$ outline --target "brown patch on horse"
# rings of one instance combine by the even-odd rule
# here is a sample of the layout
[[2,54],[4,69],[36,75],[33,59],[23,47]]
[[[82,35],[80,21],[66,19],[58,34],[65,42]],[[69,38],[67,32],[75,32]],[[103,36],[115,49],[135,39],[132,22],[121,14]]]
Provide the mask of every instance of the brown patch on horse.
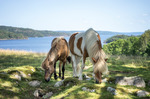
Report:
[[99,84],[100,83],[102,82],[102,73],[98,72],[96,72],[95,75],[95,77]]
[[95,64],[96,64],[98,60],[99,59],[95,59],[93,56],[92,59]]
[[87,56],[88,57],[89,57],[88,53],[86,49],[87,48],[84,48],[83,58],[84,64]]
[[69,44],[71,53],[75,55],[76,55],[74,51],[74,45],[75,35],[79,34],[77,33],[79,32],[72,34],[69,40]]
[[100,41],[101,41],[99,33],[97,36]]
[[97,35],[98,39],[97,42],[100,50],[101,49],[102,49],[101,39],[99,34]]
[[81,54],[83,53],[81,48],[82,40],[84,38],[80,37],[77,42],[77,48],[80,50]]

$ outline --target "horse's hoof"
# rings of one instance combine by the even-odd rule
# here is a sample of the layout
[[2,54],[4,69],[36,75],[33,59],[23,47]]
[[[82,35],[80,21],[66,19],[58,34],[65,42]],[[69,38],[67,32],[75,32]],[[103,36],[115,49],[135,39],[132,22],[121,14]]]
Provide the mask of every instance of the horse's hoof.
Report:
[[62,77],[62,80],[64,80],[64,77]]
[[54,78],[56,81],[58,77],[56,76]]
[[96,84],[100,84],[102,83],[97,80],[96,81]]

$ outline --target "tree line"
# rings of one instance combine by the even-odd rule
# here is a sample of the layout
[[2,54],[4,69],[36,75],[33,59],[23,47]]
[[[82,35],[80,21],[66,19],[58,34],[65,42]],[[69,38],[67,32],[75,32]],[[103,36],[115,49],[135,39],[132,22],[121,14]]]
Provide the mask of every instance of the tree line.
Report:
[[114,55],[139,55],[146,56],[150,56],[150,30],[148,30],[144,32],[141,36],[136,36],[138,37],[133,36],[123,39],[119,39],[109,43],[103,46],[104,51],[109,54]]
[[44,30],[46,31],[35,30],[27,28],[21,28],[6,26],[0,26],[0,39],[22,39],[30,37],[37,37],[52,36],[68,36],[72,34],[62,32],[50,31],[48,31]]

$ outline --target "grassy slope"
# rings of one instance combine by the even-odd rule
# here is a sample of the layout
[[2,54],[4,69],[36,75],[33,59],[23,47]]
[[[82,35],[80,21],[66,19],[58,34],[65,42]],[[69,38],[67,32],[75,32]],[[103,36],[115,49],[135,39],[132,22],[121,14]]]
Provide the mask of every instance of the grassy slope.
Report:
[[[121,99],[130,98],[128,99],[138,98],[135,93],[139,90],[144,90],[150,92],[150,87],[142,88],[138,88],[134,86],[122,86],[114,84],[115,77],[118,76],[141,76],[147,83],[150,78],[150,62],[150,58],[127,56],[111,56],[108,61],[108,65],[110,72],[110,73],[107,78],[111,83],[109,83],[95,84],[93,79],[89,81],[84,80],[77,85],[67,87],[63,86],[59,88],[54,88],[53,86],[56,82],[60,80],[61,79],[55,80],[52,76],[52,80],[48,83],[47,84],[44,80],[44,72],[40,67],[42,62],[46,55],[47,54],[31,53],[22,51],[18,51],[0,50],[0,98],[9,99],[7,98],[26,99],[32,99],[34,98],[33,94],[35,90],[40,88],[41,89],[45,92],[47,92],[51,91],[55,94],[50,98],[55,99],[59,98],[72,99],[96,99],[100,98],[105,99],[118,99],[123,98]],[[10,76],[19,71],[23,72],[28,75],[30,76],[25,77],[20,81],[17,80]],[[90,76],[92,75],[92,64],[88,61],[86,61],[86,68],[84,71],[84,73]],[[72,69],[71,64],[66,64],[65,78],[72,77]],[[32,80],[38,80],[42,81],[40,87],[29,87],[28,82]],[[112,87],[116,89],[118,93],[116,96],[113,95],[108,92],[107,91],[107,87]],[[93,93],[82,91],[81,87],[87,87],[91,89],[96,89],[96,92]]]

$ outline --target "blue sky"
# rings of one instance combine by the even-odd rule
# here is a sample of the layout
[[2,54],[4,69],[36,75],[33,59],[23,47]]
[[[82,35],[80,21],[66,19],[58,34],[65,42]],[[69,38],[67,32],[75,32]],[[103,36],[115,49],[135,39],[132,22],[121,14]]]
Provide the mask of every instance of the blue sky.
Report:
[[150,29],[150,0],[0,0],[0,25],[29,28],[40,30],[85,30],[92,27],[96,30],[112,31],[121,32],[143,32],[148,29]]

